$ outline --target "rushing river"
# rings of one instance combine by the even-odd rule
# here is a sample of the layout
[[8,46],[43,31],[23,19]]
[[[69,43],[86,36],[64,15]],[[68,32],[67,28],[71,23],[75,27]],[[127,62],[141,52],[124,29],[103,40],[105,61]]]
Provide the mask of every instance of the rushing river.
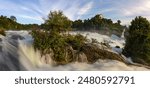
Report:
[[[42,60],[43,56],[42,58],[41,55],[39,51],[35,51],[32,45],[33,40],[31,35],[27,32],[29,31],[7,31],[6,33],[6,37],[0,35],[0,70],[2,70],[7,71],[5,70],[12,71],[17,71],[22,70],[20,71],[27,70],[53,70],[51,71],[58,70],[67,70],[71,71],[78,70],[84,70],[88,71],[93,70],[109,70],[107,71],[114,70],[132,70],[130,71],[139,70],[150,70],[143,67],[132,66],[128,66],[125,64],[121,62],[114,60],[98,60],[96,63],[92,64],[87,64],[86,62],[82,63],[77,62],[66,64],[68,65],[62,65],[56,66],[52,65],[55,63],[50,59],[49,60],[49,64],[45,64]],[[118,45],[122,48],[123,46],[124,41],[120,39],[116,39],[115,36],[110,37],[102,35],[96,33],[84,32],[83,35],[87,36],[87,38],[94,38],[98,40],[99,42],[103,40],[113,41],[113,44],[111,41],[110,44],[112,47]],[[114,47],[113,50],[117,52],[117,51],[120,52],[120,50],[116,50]],[[76,34],[74,33],[73,33],[71,34]],[[113,39],[114,37],[115,39]]]

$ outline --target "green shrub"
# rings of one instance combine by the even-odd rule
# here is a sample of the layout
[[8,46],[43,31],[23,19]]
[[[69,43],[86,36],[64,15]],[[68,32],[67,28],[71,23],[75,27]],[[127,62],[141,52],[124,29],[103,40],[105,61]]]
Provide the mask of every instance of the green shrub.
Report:
[[80,50],[80,48],[84,45],[87,40],[86,37],[82,36],[81,34],[77,34],[77,35],[72,36],[74,35],[70,35],[66,36],[65,41],[66,39],[66,43],[72,46],[74,50]]
[[[60,34],[61,33],[50,31],[52,32],[47,31],[43,32],[44,31],[34,31],[36,30],[32,31],[32,33],[31,33],[34,39],[33,46],[34,44],[35,49],[37,49],[41,51],[42,55],[48,54],[52,53],[49,51],[52,50],[54,54],[54,58],[53,58],[57,63],[61,64],[65,64],[71,61],[73,61],[73,57],[72,52],[71,54],[72,49],[68,47],[72,47],[74,51],[75,50],[81,51],[80,50],[80,48],[85,44],[86,40],[87,39],[83,36],[79,34],[72,36],[74,35],[66,35],[68,34],[64,35]],[[67,56],[65,55],[68,54]]]
[[43,32],[44,31],[32,31],[32,35],[34,39],[34,43],[33,44],[36,50],[37,49],[39,50],[43,53],[41,54],[45,54],[50,53],[50,49],[51,49],[53,50],[55,54],[54,53],[54,58],[61,59],[65,58],[64,57],[63,52],[64,54],[64,50],[63,50],[66,45],[65,42],[65,40],[60,34],[56,33],[51,33],[47,31]]

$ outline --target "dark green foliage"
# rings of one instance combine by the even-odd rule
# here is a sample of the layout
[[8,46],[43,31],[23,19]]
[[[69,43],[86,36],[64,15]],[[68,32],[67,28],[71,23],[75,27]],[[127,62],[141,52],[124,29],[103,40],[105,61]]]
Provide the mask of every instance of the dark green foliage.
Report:
[[44,31],[32,31],[32,35],[34,39],[34,43],[33,43],[35,48],[41,51],[43,53],[41,54],[46,54],[50,53],[50,49],[52,49],[54,52],[54,57],[57,61],[64,60],[64,52],[63,48],[64,49],[66,45],[65,40],[60,34],[56,33],[51,33],[47,31],[43,32]]
[[75,28],[77,28],[82,29],[84,25],[85,24],[81,21],[83,20],[78,19],[80,20],[75,20],[73,23],[72,27]]
[[120,25],[121,23],[121,21],[119,20],[117,20],[117,24]]
[[74,35],[67,35],[65,39],[67,44],[71,45],[72,46],[74,50],[76,50],[80,51],[81,47],[84,45],[87,40],[86,37],[82,36],[81,34],[77,34],[77,35],[72,36]]
[[2,28],[6,30],[24,30],[35,29],[39,29],[39,25],[35,24],[21,24],[16,22],[17,20],[18,19],[14,16],[12,16],[9,18],[5,16],[1,15],[0,18],[0,28]]
[[133,61],[148,65],[150,65],[150,24],[148,20],[147,19],[140,16],[138,17],[137,17],[133,20],[132,21],[128,31],[129,35],[127,36],[126,43],[123,53],[128,56],[131,56],[133,59]]
[[12,16],[9,18],[5,16],[1,15],[0,18],[0,27],[6,30],[12,29],[10,30],[22,29],[23,27],[23,25],[16,22],[16,20],[17,20],[15,16]]
[[[93,31],[108,31],[106,32],[111,31],[109,32],[115,31],[121,34],[124,28],[125,27],[121,25],[121,21],[119,20],[118,19],[117,23],[113,23],[113,21],[111,19],[103,18],[102,14],[98,14],[96,15],[90,19],[83,20],[83,21],[79,19],[80,20],[77,20],[73,21],[72,28],[76,30],[80,30]],[[105,30],[108,29],[110,30]]]

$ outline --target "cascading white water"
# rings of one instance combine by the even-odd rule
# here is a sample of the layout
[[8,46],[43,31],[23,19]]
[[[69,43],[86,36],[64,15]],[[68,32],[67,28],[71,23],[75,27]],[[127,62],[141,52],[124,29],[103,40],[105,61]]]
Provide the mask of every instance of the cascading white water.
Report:
[[124,40],[125,36],[124,38],[125,30],[127,29],[124,29],[122,33],[121,38],[123,38]]
[[[2,42],[0,42],[0,47],[1,45],[2,49],[0,49],[0,70],[82,70],[104,70],[150,70],[143,67],[132,66],[128,66],[125,64],[121,62],[115,60],[111,60],[107,59],[108,60],[103,60],[99,59],[96,63],[92,64],[88,64],[84,62],[83,63],[79,62],[70,63],[66,65],[62,65],[56,66],[52,65],[54,64],[53,60],[49,57],[47,56],[49,59],[49,64],[45,64],[43,60],[44,56],[41,57],[41,55],[39,51],[35,51],[32,45],[33,40],[31,35],[26,31],[9,31],[8,30],[6,38],[1,36]],[[104,35],[101,35],[97,33],[84,32],[83,35],[89,35],[87,36],[90,40],[90,38],[94,38],[98,40],[99,42],[105,40],[105,39],[111,43],[113,42],[114,43],[109,45],[118,45],[123,46],[122,42],[116,41],[118,40],[113,40],[109,37]],[[14,35],[19,35],[19,36],[15,38],[19,38],[23,37],[23,39],[16,39],[11,37]]]

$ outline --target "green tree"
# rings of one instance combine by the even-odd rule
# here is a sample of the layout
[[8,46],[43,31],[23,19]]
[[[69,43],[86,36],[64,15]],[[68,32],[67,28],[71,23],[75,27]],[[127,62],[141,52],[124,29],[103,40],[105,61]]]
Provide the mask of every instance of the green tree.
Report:
[[91,22],[94,29],[99,29],[97,28],[101,27],[103,22],[102,21],[103,18],[102,18],[101,14],[99,14],[95,15],[95,16],[91,18]]
[[123,53],[128,56],[131,56],[133,60],[133,61],[144,64],[149,65],[150,65],[150,24],[148,20],[147,19],[140,16],[138,17],[137,17],[133,20],[132,21],[130,26],[129,27],[129,35],[127,36],[126,43]]
[[83,29],[81,28],[83,28],[83,24],[82,20],[78,19],[80,20],[75,20],[73,23],[72,27],[75,28]]
[[120,20],[119,20],[117,20],[117,24],[119,24],[120,26],[121,22]]
[[54,31],[54,30],[58,32],[70,30],[68,29],[71,29],[71,25],[72,25],[71,21],[64,15],[62,11],[54,11],[52,12],[51,10],[48,16],[48,18],[45,22],[45,24],[47,24],[50,28],[51,29]]
[[10,16],[10,19],[16,22],[17,20],[18,19],[14,16]]

